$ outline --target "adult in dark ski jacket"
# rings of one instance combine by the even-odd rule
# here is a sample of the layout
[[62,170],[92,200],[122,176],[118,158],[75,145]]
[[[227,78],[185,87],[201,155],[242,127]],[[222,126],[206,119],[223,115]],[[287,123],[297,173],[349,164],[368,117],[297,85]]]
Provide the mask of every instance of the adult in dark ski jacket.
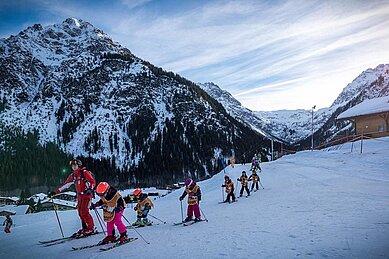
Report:
[[187,222],[191,221],[193,219],[192,217],[194,213],[195,219],[193,220],[197,221],[201,221],[201,215],[199,205],[199,203],[201,199],[201,192],[200,188],[196,183],[196,182],[189,178],[185,181],[185,189],[183,193],[179,198],[180,202],[184,199],[186,195],[188,195],[188,199],[187,218],[183,221]]
[[90,172],[86,170],[86,168],[82,166],[82,162],[78,159],[74,159],[69,162],[73,171],[68,177],[64,183],[56,190],[49,193],[49,198],[64,191],[74,184],[77,195],[77,206],[78,214],[81,220],[82,228],[77,232],[73,234],[74,237],[83,235],[85,236],[90,235],[94,233],[94,222],[92,217],[89,212],[89,206],[94,193],[95,184],[96,184],[95,180]]

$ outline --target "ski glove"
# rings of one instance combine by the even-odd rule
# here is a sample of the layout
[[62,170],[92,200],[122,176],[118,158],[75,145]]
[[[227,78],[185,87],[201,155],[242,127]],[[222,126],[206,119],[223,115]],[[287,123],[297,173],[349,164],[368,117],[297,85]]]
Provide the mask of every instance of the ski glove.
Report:
[[90,210],[94,210],[96,207],[97,206],[93,203],[92,202],[89,208]]
[[179,200],[182,201],[184,199],[181,197],[179,197]]
[[137,211],[138,209],[138,207],[136,205],[134,208],[134,211]]

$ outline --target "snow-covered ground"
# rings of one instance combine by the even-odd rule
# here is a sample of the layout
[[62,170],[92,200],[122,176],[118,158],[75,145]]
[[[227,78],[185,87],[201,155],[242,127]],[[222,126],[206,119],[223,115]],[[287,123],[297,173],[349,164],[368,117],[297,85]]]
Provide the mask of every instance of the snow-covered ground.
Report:
[[[92,244],[99,241],[104,236],[98,235],[49,247],[40,246],[37,241],[60,237],[60,231],[53,211],[24,215],[17,215],[13,217],[15,225],[11,234],[0,233],[0,258],[131,258],[135,256],[143,258],[305,258],[389,258],[389,137],[376,140],[364,141],[362,155],[357,142],[351,154],[351,145],[347,144],[324,151],[307,151],[287,156],[273,162],[262,164],[263,171],[261,177],[264,188],[247,197],[240,198],[239,202],[231,204],[217,204],[222,198],[221,187],[224,171],[210,179],[199,183],[203,193],[202,209],[209,222],[202,222],[189,226],[173,226],[171,223],[181,221],[180,203],[178,199],[183,190],[178,190],[155,201],[156,208],[150,214],[166,221],[168,223],[137,229],[151,244],[147,244],[141,239],[106,252],[98,252],[98,247],[79,251],[71,251],[71,247]],[[64,211],[59,213],[66,236],[72,233],[81,226],[76,211]],[[248,171],[249,164],[228,167],[225,171],[236,181],[242,170]],[[135,221],[135,212],[128,208],[124,215],[131,221]],[[133,230],[129,230],[129,237],[139,237]]]

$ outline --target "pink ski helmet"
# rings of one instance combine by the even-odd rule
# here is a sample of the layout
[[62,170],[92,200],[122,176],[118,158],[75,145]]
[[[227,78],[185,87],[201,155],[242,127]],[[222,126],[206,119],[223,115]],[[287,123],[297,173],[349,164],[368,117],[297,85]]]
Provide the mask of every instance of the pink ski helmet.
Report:
[[186,186],[190,186],[193,182],[194,181],[190,178],[188,178],[187,180],[186,178],[185,184]]

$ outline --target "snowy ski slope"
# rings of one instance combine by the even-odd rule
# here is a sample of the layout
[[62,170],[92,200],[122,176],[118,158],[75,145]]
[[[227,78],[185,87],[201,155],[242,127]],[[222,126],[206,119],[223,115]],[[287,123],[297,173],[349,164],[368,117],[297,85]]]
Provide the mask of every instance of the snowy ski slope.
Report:
[[[50,247],[39,246],[37,241],[61,237],[54,211],[25,215],[17,215],[13,218],[16,225],[8,236],[2,231],[0,235],[0,258],[130,258],[134,257],[149,258],[288,258],[296,257],[305,258],[389,258],[389,137],[376,140],[363,141],[363,154],[360,154],[359,143],[355,143],[351,154],[351,145],[347,144],[323,151],[306,151],[284,157],[276,161],[262,164],[263,171],[260,175],[265,188],[253,193],[249,198],[243,197],[235,204],[218,204],[222,199],[221,185],[226,172],[236,181],[242,170],[248,171],[250,165],[236,165],[234,169],[229,167],[211,179],[199,183],[203,193],[203,199],[200,204],[209,222],[201,222],[188,227],[171,225],[181,220],[180,203],[177,198],[182,194],[182,190],[178,190],[156,201],[156,207],[150,214],[168,222],[151,227],[137,229],[150,244],[143,242],[141,238],[133,242],[106,252],[98,252],[98,248],[92,248],[79,251],[71,251],[71,246],[81,246],[98,242],[103,236],[97,235],[84,239],[72,241]],[[66,236],[72,233],[81,226],[76,211],[59,212]],[[135,221],[135,212],[128,207],[124,215],[131,221]],[[140,237],[130,228],[128,232],[130,237]]]

